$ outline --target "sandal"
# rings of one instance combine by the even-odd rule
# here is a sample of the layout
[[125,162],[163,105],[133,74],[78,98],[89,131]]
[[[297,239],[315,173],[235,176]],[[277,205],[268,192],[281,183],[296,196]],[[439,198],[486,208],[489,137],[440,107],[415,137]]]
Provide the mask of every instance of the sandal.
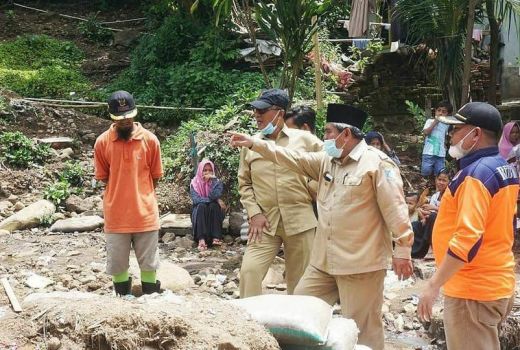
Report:
[[207,246],[204,240],[200,240],[198,246],[198,250],[201,251],[205,251],[207,248]]
[[212,244],[212,245],[216,246],[220,246],[222,245],[222,241],[219,239],[215,239],[217,238],[213,239]]

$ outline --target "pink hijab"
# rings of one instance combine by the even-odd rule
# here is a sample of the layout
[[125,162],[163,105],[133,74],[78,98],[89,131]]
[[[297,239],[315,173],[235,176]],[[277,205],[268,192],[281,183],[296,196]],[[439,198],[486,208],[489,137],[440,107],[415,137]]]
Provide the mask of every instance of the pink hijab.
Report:
[[498,146],[499,148],[499,152],[502,157],[507,160],[507,158],[509,155],[512,149],[515,145],[512,144],[509,138],[512,130],[515,125],[519,125],[514,121],[511,122],[509,122],[504,126],[502,135],[499,142]]
[[196,176],[191,180],[191,185],[196,192],[202,197],[208,198],[210,191],[210,182],[204,181],[203,176],[203,170],[206,164],[210,164],[213,172],[215,173],[215,168],[213,163],[209,160],[206,159],[201,161],[198,165]]

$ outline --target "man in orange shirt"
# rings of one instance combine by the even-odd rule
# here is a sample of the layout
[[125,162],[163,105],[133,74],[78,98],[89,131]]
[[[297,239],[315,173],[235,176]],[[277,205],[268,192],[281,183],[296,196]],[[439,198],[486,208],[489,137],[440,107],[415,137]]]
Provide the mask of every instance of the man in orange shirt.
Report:
[[427,322],[431,319],[432,307],[442,286],[444,297],[444,324],[447,346],[450,350],[500,350],[498,334],[499,326],[512,308],[515,288],[514,257],[512,251],[514,236],[514,224],[519,181],[517,171],[499,155],[497,144],[502,128],[501,116],[496,108],[484,102],[473,102],[465,105],[452,117],[439,117],[440,121],[454,126],[449,154],[458,161],[459,171],[450,183],[442,198],[433,232],[433,249],[438,269],[428,283],[421,296],[418,308],[419,317]]
[[158,266],[158,244],[159,216],[155,188],[158,180],[163,174],[159,141],[156,136],[133,120],[138,113],[132,95],[125,91],[117,91],[110,96],[108,103],[110,116],[115,121],[110,128],[97,138],[94,148],[95,178],[106,183],[106,187],[103,200],[107,251],[107,273],[112,275],[116,294],[121,295],[130,294],[132,282],[128,272],[130,248],[133,246],[141,271],[142,290],[145,295],[160,291],[160,282],[156,280],[156,270]]

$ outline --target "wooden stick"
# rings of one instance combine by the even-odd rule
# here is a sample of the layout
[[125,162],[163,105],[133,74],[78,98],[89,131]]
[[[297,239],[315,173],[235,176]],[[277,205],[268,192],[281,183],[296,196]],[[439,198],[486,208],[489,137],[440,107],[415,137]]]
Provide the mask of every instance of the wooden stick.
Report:
[[[38,102],[43,105],[58,107],[65,107],[72,108],[87,107],[96,108],[100,107],[107,106],[106,102],[77,101],[71,100],[48,99],[42,98],[31,98],[27,97],[20,99],[32,102]],[[140,105],[136,105],[137,108],[150,109],[176,110],[201,111],[205,111],[212,110],[207,108],[189,107],[158,106]],[[57,104],[59,103],[66,103],[64,104]]]
[[12,289],[8,280],[5,276],[4,278],[1,279],[1,282],[8,297],[12,305],[13,309],[17,313],[22,311],[22,309],[13,290]]

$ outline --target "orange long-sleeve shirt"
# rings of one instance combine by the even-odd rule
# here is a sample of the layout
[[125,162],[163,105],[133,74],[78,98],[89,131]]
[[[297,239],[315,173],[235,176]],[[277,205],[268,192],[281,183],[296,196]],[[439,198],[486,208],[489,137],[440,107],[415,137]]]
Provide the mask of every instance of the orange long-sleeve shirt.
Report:
[[516,204],[519,186],[518,174],[514,168],[509,165],[499,156],[497,146],[476,151],[460,160],[461,169],[451,182],[442,198],[438,214],[433,231],[433,249],[437,265],[441,264],[444,258],[448,254],[467,263],[443,286],[445,296],[483,301],[488,301],[511,297],[515,289],[514,258],[512,250],[516,217]]

